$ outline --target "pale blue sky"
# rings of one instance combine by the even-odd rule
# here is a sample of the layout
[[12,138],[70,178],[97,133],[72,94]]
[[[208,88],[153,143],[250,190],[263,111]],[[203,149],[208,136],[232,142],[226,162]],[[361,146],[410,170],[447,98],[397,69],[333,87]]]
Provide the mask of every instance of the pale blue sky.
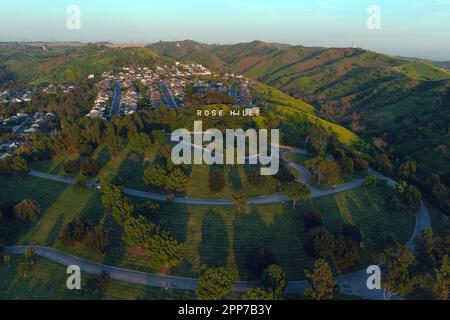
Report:
[[[397,55],[424,57],[442,60],[450,60],[450,0],[159,0],[16,0],[3,2],[0,6],[0,41],[60,40],[130,42],[148,43],[163,40],[176,40],[191,39],[208,43],[233,43],[257,40],[312,46],[347,47],[354,43],[364,48]],[[81,30],[68,30],[66,26],[67,14],[66,10],[69,5],[78,5],[81,9]],[[381,30],[367,30],[366,23],[368,18],[367,9],[370,5],[378,5],[381,9]]]

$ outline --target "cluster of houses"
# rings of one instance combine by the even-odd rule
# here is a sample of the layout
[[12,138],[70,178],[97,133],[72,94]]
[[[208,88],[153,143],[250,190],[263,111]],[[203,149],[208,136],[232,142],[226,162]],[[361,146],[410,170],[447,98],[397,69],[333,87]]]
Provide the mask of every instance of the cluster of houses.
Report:
[[32,97],[32,93],[31,91],[10,93],[12,92],[5,90],[1,90],[0,93],[0,102],[4,104],[14,103],[30,102]]
[[24,136],[37,132],[41,131],[41,124],[51,118],[55,118],[56,115],[52,112],[37,112],[32,115],[22,113],[18,113],[15,115],[6,119],[0,119],[0,127],[4,127],[2,128],[8,130],[15,134],[13,138],[0,144],[0,159],[3,159],[14,154],[14,151],[20,146]]
[[184,107],[184,98],[188,88],[197,93],[204,93],[213,91],[228,94],[230,89],[228,85],[230,80],[240,82],[239,98],[239,104],[245,106],[251,106],[252,100],[248,87],[249,81],[246,77],[233,74],[215,74],[200,64],[186,64],[177,62],[173,65],[155,66],[154,68],[144,67],[126,67],[116,70],[105,72],[101,75],[101,79],[98,83],[99,90],[94,104],[88,116],[106,118],[114,114],[120,114],[125,115],[134,113],[143,102],[149,108],[157,109],[164,104],[172,108]]

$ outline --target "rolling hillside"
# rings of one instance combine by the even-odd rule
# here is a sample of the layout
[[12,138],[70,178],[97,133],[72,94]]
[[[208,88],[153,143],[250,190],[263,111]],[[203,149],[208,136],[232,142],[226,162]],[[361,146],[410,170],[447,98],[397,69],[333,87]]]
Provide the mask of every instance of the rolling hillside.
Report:
[[[416,59],[393,57],[357,48],[311,48],[267,43],[255,41],[250,43],[220,46],[202,45],[203,50],[208,50],[226,63],[227,70],[237,73],[242,73],[284,92],[315,107],[321,116],[330,121],[338,123],[357,132],[369,142],[376,137],[382,137],[388,144],[387,149],[397,153],[402,158],[413,158],[424,164],[426,168],[450,173],[449,112],[450,106],[449,91],[450,73],[443,69],[444,65]],[[180,58],[176,48],[163,52],[166,56]],[[202,58],[193,51],[189,56],[190,60],[203,63]]]
[[48,82],[57,83],[63,82],[68,83],[74,83],[86,78],[90,74],[96,74],[116,68],[132,65],[147,66],[151,66],[158,62],[166,62],[167,60],[161,58],[154,52],[147,48],[125,48],[117,49],[96,45],[89,45],[81,48],[65,47],[50,47],[46,50],[42,50],[41,48],[20,46],[16,47],[0,47],[0,68],[8,72],[9,76],[23,83],[27,83],[33,85],[37,85]]

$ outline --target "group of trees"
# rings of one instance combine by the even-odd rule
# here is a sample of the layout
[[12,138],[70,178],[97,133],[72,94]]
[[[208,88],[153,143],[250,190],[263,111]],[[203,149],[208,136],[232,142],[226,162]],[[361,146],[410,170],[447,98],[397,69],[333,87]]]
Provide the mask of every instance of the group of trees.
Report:
[[336,270],[343,272],[347,271],[360,262],[362,252],[361,248],[362,236],[360,229],[356,226],[352,225],[346,225],[339,234],[335,234],[331,233],[322,226],[322,214],[315,210],[308,213],[304,216],[304,226],[307,232],[307,236],[305,240],[304,246],[307,253],[314,257],[323,259],[331,262]]
[[4,159],[0,160],[0,175],[6,176],[11,175],[15,173],[20,174],[25,174],[29,172],[29,169],[27,161],[23,158],[19,156],[9,156],[11,157],[7,157]]
[[312,271],[306,270],[304,272],[309,284],[309,286],[305,288],[304,293],[305,297],[312,300],[328,300],[333,299],[337,291],[337,283],[333,275],[332,270],[328,262],[322,259],[320,259],[315,262],[314,268]]
[[160,166],[154,166],[149,168],[144,171],[144,181],[146,185],[151,186],[157,188],[162,188],[169,192],[179,192],[177,193],[185,192],[187,188],[189,182],[189,178],[180,167],[170,168],[164,168]]
[[449,296],[450,280],[450,262],[449,258],[450,250],[450,235],[435,236],[431,230],[427,230],[422,233],[421,237],[416,240],[415,247],[415,252],[411,253],[407,246],[400,246],[394,242],[388,246],[379,254],[380,262],[384,263],[385,267],[382,285],[384,290],[390,294],[394,294],[406,297],[412,294],[419,295],[426,298],[440,300],[447,300]]
[[93,225],[80,218],[77,218],[65,226],[61,239],[65,246],[72,246],[78,243],[84,243],[88,249],[94,252],[103,253],[107,250],[111,243],[111,237],[108,231],[99,225]]
[[162,230],[156,225],[141,215],[137,217],[133,216],[135,208],[131,201],[124,196],[123,189],[112,176],[105,176],[101,182],[102,200],[103,205],[111,212],[112,216],[116,223],[123,227],[124,233],[124,239],[128,245],[146,249],[149,251],[150,256],[155,263],[166,269],[176,266],[183,260],[183,246],[167,232]]
[[160,266],[166,271],[180,264],[184,258],[183,245],[173,238],[169,232],[161,230],[159,227],[142,216],[138,216],[137,218],[131,217],[125,222],[124,229],[124,240],[129,246],[136,247],[148,250],[152,259],[155,264]]
[[415,213],[420,206],[422,200],[422,196],[420,191],[416,187],[405,182],[401,182],[396,186],[391,195],[390,201],[390,205],[393,210],[403,212]]
[[82,161],[78,160],[67,160],[63,165],[64,170],[68,174],[76,174],[80,173],[85,176],[92,177],[93,177],[97,176],[101,169],[101,165],[100,164],[97,160],[90,158],[89,158]]
[[171,154],[172,148],[168,145],[164,145],[160,148],[159,153],[160,155],[165,162],[165,166],[158,165],[147,168],[144,172],[144,183],[149,186],[160,189],[164,189],[168,192],[181,193],[186,192],[187,186],[189,182],[189,176],[185,173],[186,168],[182,166],[175,166],[171,159]]

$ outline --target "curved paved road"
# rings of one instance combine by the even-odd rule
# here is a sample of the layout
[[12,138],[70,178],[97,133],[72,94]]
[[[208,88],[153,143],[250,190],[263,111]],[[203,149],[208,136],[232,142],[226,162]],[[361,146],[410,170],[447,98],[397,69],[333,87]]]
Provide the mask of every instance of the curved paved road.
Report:
[[[113,279],[135,284],[165,288],[185,290],[194,290],[198,284],[196,279],[144,273],[98,264],[75,257],[51,248],[41,247],[34,247],[37,255],[65,266],[78,265],[84,272],[95,274],[106,270]],[[383,290],[368,290],[366,285],[367,277],[365,270],[351,274],[337,277],[341,292],[346,294],[358,296],[365,299],[383,300]],[[353,189],[362,185],[364,181],[359,179],[332,189],[324,190],[313,188],[309,182],[310,174],[304,167],[286,160],[285,156],[289,152],[305,154],[305,151],[287,147],[282,147],[282,157],[293,168],[299,172],[299,181],[303,182],[311,189],[312,197],[320,197]],[[408,244],[409,249],[414,253],[414,243],[424,230],[431,228],[431,222],[428,210],[423,202],[417,213],[415,230]],[[174,202],[179,203],[222,206],[234,205],[232,201],[226,200],[207,200],[183,198],[177,198]],[[252,204],[283,203],[289,201],[284,195],[277,194],[248,200]],[[37,177],[70,184],[75,183],[74,179],[39,172],[31,170],[30,175]],[[126,194],[155,200],[164,201],[166,196],[129,189],[125,189]],[[290,294],[302,293],[307,285],[307,281],[290,281],[285,292]],[[247,282],[234,282],[233,291],[241,293],[252,285]],[[6,247],[6,254],[23,254],[27,246]],[[369,168],[369,173],[385,181],[392,187],[396,185],[394,181]],[[98,184],[94,184],[91,188],[98,188]]]

